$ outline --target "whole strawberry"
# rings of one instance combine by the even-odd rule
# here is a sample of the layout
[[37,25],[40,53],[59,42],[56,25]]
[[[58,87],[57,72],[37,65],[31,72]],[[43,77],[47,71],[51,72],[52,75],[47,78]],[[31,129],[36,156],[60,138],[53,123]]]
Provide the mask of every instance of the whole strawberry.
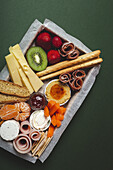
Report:
[[62,41],[60,37],[56,36],[52,39],[52,43],[55,48],[60,48],[62,44]]
[[50,50],[47,54],[47,56],[49,64],[55,64],[59,62],[60,62],[61,58],[59,52],[56,50]]
[[51,37],[49,33],[45,32],[41,33],[37,36],[35,44],[37,45],[35,46],[40,46],[41,47],[46,51],[50,50],[51,48]]

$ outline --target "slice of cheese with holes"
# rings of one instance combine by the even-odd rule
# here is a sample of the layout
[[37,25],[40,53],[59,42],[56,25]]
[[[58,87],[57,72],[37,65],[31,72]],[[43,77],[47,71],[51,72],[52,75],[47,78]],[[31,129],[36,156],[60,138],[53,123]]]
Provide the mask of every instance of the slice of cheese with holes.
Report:
[[43,83],[33,71],[29,66],[20,48],[19,44],[17,44],[14,46],[9,48],[10,53],[13,53],[15,57],[21,66],[21,67],[28,78],[31,85],[35,92],[36,92],[42,87]]
[[18,63],[13,54],[10,54],[5,57],[9,71],[11,78],[14,83],[19,85],[22,86],[23,85],[21,79],[21,78],[18,71],[18,67],[20,67]]
[[28,79],[25,74],[21,68],[20,66],[18,69],[18,70],[22,81],[25,87],[29,90],[30,94],[32,94],[34,90],[33,89]]
[[11,77],[12,81],[16,84],[18,84],[22,86],[25,86],[30,92],[30,94],[33,93],[34,90],[33,89],[31,86],[29,81],[25,74],[21,68],[19,63],[17,61],[13,54],[9,54],[9,55],[5,57],[8,67]]

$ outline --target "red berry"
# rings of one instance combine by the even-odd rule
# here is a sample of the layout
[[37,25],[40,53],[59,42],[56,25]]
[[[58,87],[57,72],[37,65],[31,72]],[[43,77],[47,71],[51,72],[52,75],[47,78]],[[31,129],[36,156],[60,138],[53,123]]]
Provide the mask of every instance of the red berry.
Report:
[[56,50],[50,50],[47,54],[47,56],[49,64],[54,64],[60,62],[61,58],[59,52]]
[[51,37],[49,33],[45,32],[41,33],[37,36],[35,44],[37,45],[35,46],[40,46],[41,47],[46,51],[50,50],[51,48]]
[[57,36],[56,36],[52,39],[52,43],[55,48],[60,48],[60,47],[62,44],[61,38]]

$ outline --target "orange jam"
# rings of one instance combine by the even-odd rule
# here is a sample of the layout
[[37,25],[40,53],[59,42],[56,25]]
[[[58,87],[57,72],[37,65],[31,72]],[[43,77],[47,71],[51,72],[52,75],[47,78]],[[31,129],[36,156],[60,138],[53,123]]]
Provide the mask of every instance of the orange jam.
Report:
[[51,87],[50,91],[50,95],[55,99],[58,100],[62,98],[65,94],[65,92],[64,88],[57,84],[55,84]]

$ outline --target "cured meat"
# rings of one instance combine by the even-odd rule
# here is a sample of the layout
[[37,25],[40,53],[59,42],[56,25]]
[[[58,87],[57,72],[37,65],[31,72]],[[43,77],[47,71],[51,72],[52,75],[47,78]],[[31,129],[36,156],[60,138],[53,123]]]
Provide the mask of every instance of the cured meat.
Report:
[[74,48],[74,44],[72,43],[67,42],[65,43],[64,43],[59,51],[60,55],[63,57],[67,57],[67,55],[73,52],[75,47]]
[[67,59],[71,59],[69,60],[76,59],[79,55],[80,53],[77,49],[72,52],[73,53],[68,54]]
[[73,91],[74,90],[80,90],[83,84],[83,80],[80,78],[76,78],[71,80],[70,80],[69,84]]
[[30,151],[32,147],[32,142],[29,136],[25,134],[19,134],[15,140],[13,141],[13,145],[16,151],[22,154],[26,154],[26,153],[30,152]]
[[73,72],[72,75],[74,78],[78,78],[76,77],[80,78],[84,78],[86,75],[85,71],[81,70],[77,70]]
[[71,74],[69,73],[63,73],[65,74],[61,74],[59,77],[59,80],[63,83],[68,83],[71,79]]
[[63,83],[69,83],[69,87],[70,86],[72,90],[80,90],[83,84],[83,77],[84,79],[86,75],[85,71],[81,70],[75,70],[74,72],[70,73],[66,73],[62,74],[59,76],[59,80]]
[[29,121],[26,120],[26,121],[21,122],[20,129],[20,131],[24,134],[29,134],[31,130],[31,127]]
[[22,102],[18,103],[17,104],[16,102],[15,107],[19,110],[17,116],[16,116],[13,118],[17,120],[17,121],[21,120],[19,121],[25,121],[30,115],[30,111],[31,109],[28,103]]
[[35,130],[36,129],[32,129],[29,134],[29,137],[34,141],[38,141],[39,140],[41,136],[40,132]]
[[65,58],[66,57],[68,58],[66,59],[73,60],[71,59],[76,59],[79,55],[80,53],[78,49],[77,50],[73,43],[65,42],[67,43],[64,43],[59,51],[60,55]]

